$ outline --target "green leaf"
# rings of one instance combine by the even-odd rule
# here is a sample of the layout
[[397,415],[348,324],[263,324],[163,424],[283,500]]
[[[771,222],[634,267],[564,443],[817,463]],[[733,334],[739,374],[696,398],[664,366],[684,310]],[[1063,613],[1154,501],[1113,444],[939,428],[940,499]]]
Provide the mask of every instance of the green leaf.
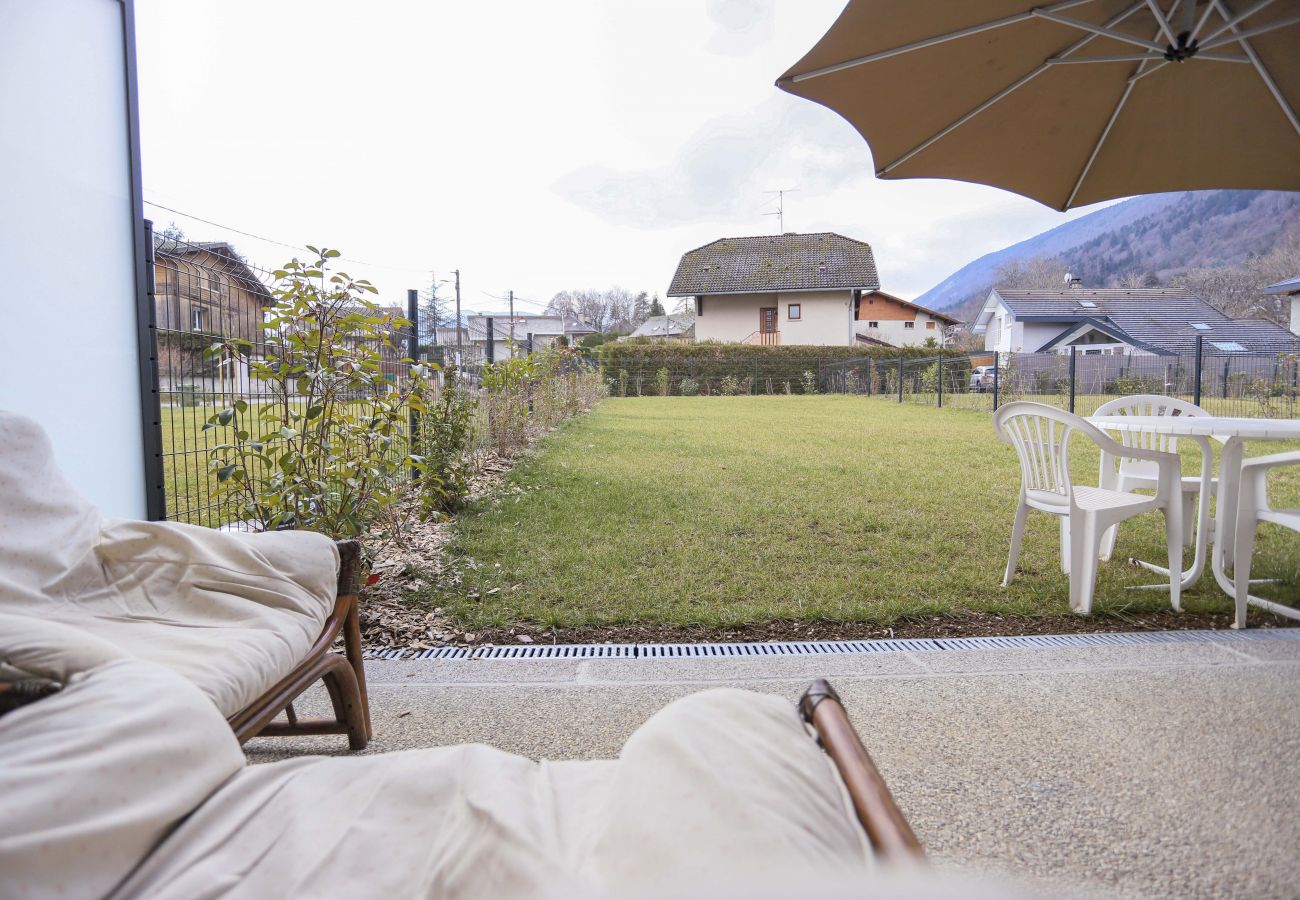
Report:
[[230,464],[217,469],[217,477],[219,482],[225,482],[230,479],[232,475],[236,470],[238,468],[236,464]]
[[236,401],[233,407],[241,414],[247,411],[248,407],[247,402],[241,399]]
[[235,416],[235,410],[232,408],[228,408],[221,411],[217,414],[217,418],[220,425],[229,425]]

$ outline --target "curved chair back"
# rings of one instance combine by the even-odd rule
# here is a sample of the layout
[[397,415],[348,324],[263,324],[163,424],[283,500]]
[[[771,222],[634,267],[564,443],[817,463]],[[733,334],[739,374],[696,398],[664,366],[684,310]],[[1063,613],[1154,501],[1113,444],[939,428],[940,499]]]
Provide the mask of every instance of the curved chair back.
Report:
[[1023,491],[1041,503],[1068,505],[1073,491],[1069,470],[1069,440],[1074,432],[1080,432],[1105,450],[1115,450],[1115,442],[1083,418],[1063,410],[1034,402],[1018,401],[1001,406],[994,415],[994,427],[1001,439],[1016,449],[1021,467]]
[[[1188,401],[1160,395],[1138,394],[1123,397],[1108,401],[1097,408],[1093,415],[1099,416],[1210,416],[1206,410]],[[1160,451],[1177,452],[1177,437],[1145,431],[1120,433],[1120,440],[1125,445]]]

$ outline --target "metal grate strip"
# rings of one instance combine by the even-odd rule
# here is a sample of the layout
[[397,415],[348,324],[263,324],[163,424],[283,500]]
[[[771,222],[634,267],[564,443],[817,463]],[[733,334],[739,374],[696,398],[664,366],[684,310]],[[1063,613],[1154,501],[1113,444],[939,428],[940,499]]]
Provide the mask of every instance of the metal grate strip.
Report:
[[366,650],[363,658],[379,660],[415,659],[572,659],[627,658],[661,659],[680,658],[754,658],[904,652],[970,651],[984,649],[1122,646],[1213,641],[1300,640],[1300,628],[1103,633],[983,637],[817,641],[799,642],[659,644],[527,645],[504,645],[473,648],[441,647],[419,650],[399,648],[380,648]]

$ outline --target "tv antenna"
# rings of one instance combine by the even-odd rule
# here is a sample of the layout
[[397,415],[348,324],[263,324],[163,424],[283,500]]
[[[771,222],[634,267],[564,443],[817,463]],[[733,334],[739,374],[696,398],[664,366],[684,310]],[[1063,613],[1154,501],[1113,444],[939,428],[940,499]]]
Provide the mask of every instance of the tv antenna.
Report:
[[778,234],[784,234],[784,194],[789,193],[797,192],[801,189],[779,189],[775,190],[764,191],[764,193],[777,195],[777,210],[774,212],[770,212],[763,214],[770,216],[774,215],[778,217]]

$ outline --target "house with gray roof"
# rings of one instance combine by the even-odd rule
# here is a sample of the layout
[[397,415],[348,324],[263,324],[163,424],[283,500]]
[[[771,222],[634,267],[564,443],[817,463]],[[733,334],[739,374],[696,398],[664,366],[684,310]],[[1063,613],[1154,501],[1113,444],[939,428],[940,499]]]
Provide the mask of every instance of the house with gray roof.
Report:
[[877,325],[871,343],[890,342],[881,335],[881,322],[907,319],[913,322],[912,328],[899,327],[900,343],[923,343],[927,334],[942,338],[942,324],[955,321],[881,292],[871,245],[831,232],[808,234],[793,233],[720,239],[683,254],[667,294],[671,297],[691,297],[695,306],[695,340],[756,344],[851,345],[869,331],[868,321]]
[[1016,353],[1045,352],[1068,354],[1072,347],[1085,354],[1117,354],[1140,353],[1162,355],[1194,353],[1199,337],[1205,352],[1300,352],[1300,338],[1276,323],[1260,319],[1232,319],[1200,298],[1178,289],[1114,289],[1096,290],[1073,287],[1062,290],[1018,290],[993,288],[972,326],[972,333],[985,335],[985,349]]
[[1300,335],[1300,275],[1269,286],[1265,289],[1264,293],[1270,295],[1288,295],[1290,299],[1290,329],[1293,334]]
[[673,342],[690,341],[693,336],[693,323],[689,315],[668,314],[660,316],[651,316],[629,335],[619,338],[620,341],[638,338],[643,338],[655,341],[669,341]]

